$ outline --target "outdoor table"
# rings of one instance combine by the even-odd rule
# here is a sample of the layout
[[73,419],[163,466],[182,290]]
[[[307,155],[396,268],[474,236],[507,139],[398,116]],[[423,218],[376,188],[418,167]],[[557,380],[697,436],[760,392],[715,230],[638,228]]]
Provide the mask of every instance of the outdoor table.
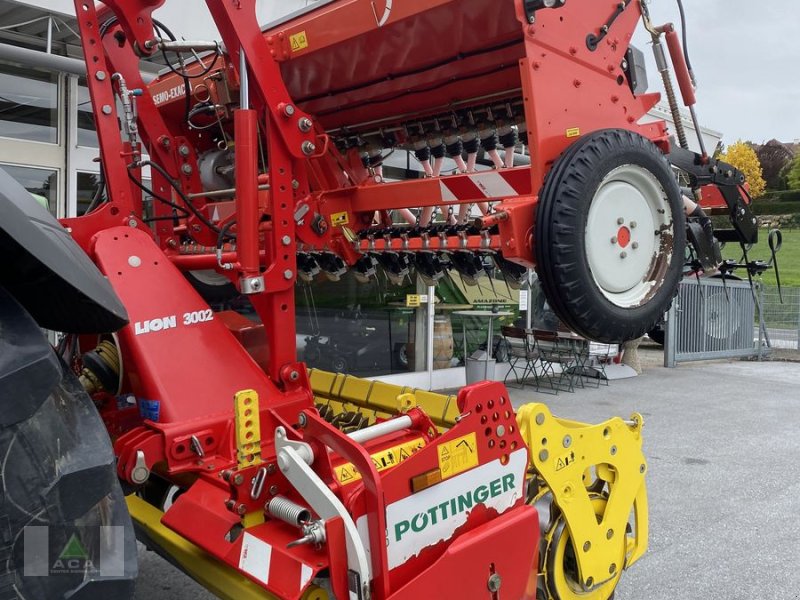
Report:
[[[452,314],[464,317],[484,318],[488,319],[488,328],[486,358],[480,362],[484,362],[484,379],[489,379],[488,371],[489,365],[493,361],[492,352],[492,343],[494,327],[494,319],[497,317],[513,316],[514,312],[506,311],[478,310],[465,310],[461,311],[453,311]],[[462,318],[462,328],[464,351],[465,368],[469,359],[467,352],[466,322]]]

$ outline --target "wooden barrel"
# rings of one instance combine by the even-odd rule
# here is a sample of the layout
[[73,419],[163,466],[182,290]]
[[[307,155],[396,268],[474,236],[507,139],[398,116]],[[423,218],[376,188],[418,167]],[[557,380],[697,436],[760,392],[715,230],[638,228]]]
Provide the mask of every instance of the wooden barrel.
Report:
[[433,365],[435,369],[449,368],[453,355],[454,346],[452,325],[449,313],[437,315],[434,318],[433,353]]

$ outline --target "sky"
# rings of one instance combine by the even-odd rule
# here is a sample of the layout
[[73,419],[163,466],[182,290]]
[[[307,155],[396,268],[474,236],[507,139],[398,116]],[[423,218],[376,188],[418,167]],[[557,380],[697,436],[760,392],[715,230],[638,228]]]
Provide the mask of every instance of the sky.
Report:
[[[785,142],[800,141],[800,46],[797,29],[800,24],[800,2],[792,0],[683,0],[687,15],[690,57],[699,83],[697,111],[701,125],[723,133],[723,142],[729,144],[739,139],[760,143],[775,138]],[[262,23],[307,5],[309,0],[256,0],[259,19]],[[650,0],[650,13],[656,25],[670,21],[679,24],[676,0]],[[187,27],[184,1],[169,2],[157,12],[158,18],[182,31]],[[648,74],[651,90],[661,89],[661,81],[652,58],[648,35],[641,26],[633,40],[648,58]],[[191,32],[184,32],[188,35],[215,37],[213,24],[203,9],[191,19]],[[66,12],[74,11],[72,0],[22,0],[28,3]]]
[[[739,139],[760,143],[775,138],[785,142],[800,141],[800,47],[797,30],[800,25],[800,4],[795,0],[683,0],[686,14],[690,57],[698,82],[696,109],[701,125],[723,133],[723,142],[727,145]],[[650,0],[651,17],[657,25],[670,21],[679,24],[679,15],[675,0]],[[633,41],[649,57],[648,74],[651,90],[661,89],[661,80],[653,62],[649,34],[640,29]]]

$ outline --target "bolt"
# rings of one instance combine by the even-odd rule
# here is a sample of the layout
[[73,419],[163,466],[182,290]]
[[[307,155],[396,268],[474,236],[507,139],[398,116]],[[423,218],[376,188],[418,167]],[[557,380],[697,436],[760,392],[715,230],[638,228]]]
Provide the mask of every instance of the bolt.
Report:
[[590,588],[592,588],[594,584],[594,581],[592,577],[588,577],[585,584],[585,587]]
[[220,473],[224,481],[229,481],[233,474],[234,473],[230,470],[224,470]]
[[306,155],[312,155],[316,149],[315,144],[309,141],[304,141],[301,146],[301,151]]
[[290,104],[286,104],[283,109],[284,115],[288,117],[292,116],[295,112],[295,108],[294,106]]
[[244,515],[247,511],[247,507],[243,504],[239,504],[236,508],[236,512],[240,515]]
[[187,175],[187,176],[192,174],[193,170],[192,166],[188,163],[184,163],[181,167],[181,170],[183,174]]
[[645,464],[641,464],[640,467],[640,473],[643,474],[645,473],[646,468]]
[[110,115],[112,112],[112,107],[109,105],[107,104],[102,106],[102,110],[103,114],[108,115]]
[[233,511],[236,505],[235,501],[233,499],[229,499],[225,504],[228,509]]
[[608,529],[607,532],[606,536],[608,540],[612,539],[612,538],[614,534],[613,529]]
[[244,480],[244,478],[242,474],[237,474],[233,477],[233,481],[234,485],[239,486],[243,484]]
[[639,246],[639,243],[637,242],[633,242],[632,245],[632,249],[637,250]]
[[279,490],[277,485],[272,485],[271,487],[270,485],[269,491],[270,495],[274,496],[277,495]]
[[535,418],[535,421],[537,425],[541,425],[544,423],[545,417],[543,413],[538,413]]
[[616,571],[616,565],[615,563],[611,563],[609,567],[609,574],[613,575]]
[[610,449],[610,452],[612,456],[616,454],[617,452],[617,447],[614,445],[612,445]]
[[619,225],[623,225],[624,223],[624,218],[620,217],[617,220],[617,224]]
[[106,78],[106,74],[103,70],[98,70],[95,75],[97,80],[100,81],[104,81]]
[[291,241],[291,240],[290,236],[286,235],[284,236],[283,236],[281,240],[283,245],[286,246],[290,245]]
[[304,117],[298,120],[298,127],[302,133],[307,133],[312,129],[313,123],[308,117]]
[[190,153],[190,149],[187,144],[182,144],[179,148],[178,150],[180,155],[184,157],[188,157]]
[[300,185],[299,181],[294,179],[293,178],[291,185],[292,189],[295,190],[299,189]]
[[584,552],[588,552],[591,548],[591,543],[590,541],[586,541],[583,546],[583,550]]
[[566,435],[563,440],[563,444],[564,448],[568,448],[571,446],[571,442],[572,442],[571,436],[567,435]]
[[534,24],[535,22],[535,17],[532,15],[528,17],[528,21],[530,24]]
[[627,257],[627,253],[624,251],[620,253],[620,257],[621,259],[625,259]]
[[611,238],[611,244],[617,244],[618,242],[618,238],[615,236]]
[[501,586],[502,581],[500,576],[495,573],[488,578],[487,585],[488,590],[493,594],[498,592]]
[[290,270],[288,269],[284,271],[284,278],[287,280],[291,280],[293,276],[293,272]]
[[266,468],[266,474],[269,475],[273,475],[276,471],[276,465],[273,463],[269,463]]
[[301,412],[298,416],[298,425],[301,427],[305,427],[307,424],[307,415]]
[[298,380],[300,375],[298,371],[296,370],[292,370],[289,375],[289,379],[292,381],[296,381]]
[[548,459],[549,455],[548,451],[543,449],[544,450],[541,450],[539,454],[539,458],[540,462],[544,462]]
[[129,227],[136,228],[137,226],[137,222],[135,218],[130,218],[128,221],[128,223]]
[[496,433],[498,437],[502,437],[505,433],[505,428],[503,425],[499,425],[496,430]]
[[631,229],[635,229],[637,226],[637,222],[635,221],[631,221],[629,225],[629,226]]

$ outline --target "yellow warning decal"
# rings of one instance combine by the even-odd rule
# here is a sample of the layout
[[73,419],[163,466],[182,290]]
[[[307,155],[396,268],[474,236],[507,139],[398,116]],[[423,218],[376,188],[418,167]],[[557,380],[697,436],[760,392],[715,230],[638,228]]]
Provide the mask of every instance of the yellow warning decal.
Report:
[[333,226],[341,226],[349,224],[349,217],[347,211],[341,212],[331,214],[331,222]]
[[[371,455],[372,462],[378,472],[396,466],[424,447],[425,443],[423,438],[417,438],[417,439],[391,447]],[[337,480],[341,484],[349,484],[360,480],[362,476],[352,463],[346,463],[334,468],[334,473]]]
[[292,35],[291,35],[289,39],[290,41],[292,52],[296,52],[303,49],[307,48],[309,45],[305,30],[304,30]]
[[421,301],[420,295],[414,294],[406,294],[406,307],[420,307]]
[[580,128],[575,127],[577,128],[570,128],[566,130],[566,137],[569,138],[579,137],[581,135],[581,131]]
[[476,440],[476,434],[473,432],[466,435],[442,444],[438,445],[438,458],[442,479],[451,477],[474,467],[478,466],[479,462]]

